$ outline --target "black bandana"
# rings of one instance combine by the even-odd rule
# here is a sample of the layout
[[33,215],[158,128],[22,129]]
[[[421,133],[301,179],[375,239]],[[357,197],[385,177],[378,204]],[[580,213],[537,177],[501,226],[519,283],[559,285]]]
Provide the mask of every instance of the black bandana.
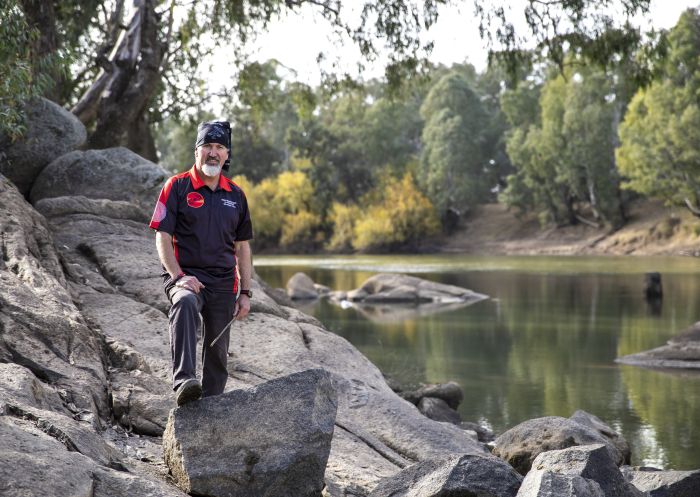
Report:
[[196,148],[206,143],[217,143],[223,145],[228,148],[230,148],[230,126],[228,122],[222,121],[215,121],[211,122],[202,122],[198,127],[198,132],[195,147]]

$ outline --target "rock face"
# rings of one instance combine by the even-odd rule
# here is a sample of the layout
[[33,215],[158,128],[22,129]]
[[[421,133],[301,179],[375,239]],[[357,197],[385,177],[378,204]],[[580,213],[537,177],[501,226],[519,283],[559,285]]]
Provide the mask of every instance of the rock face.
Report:
[[352,302],[361,302],[369,304],[394,303],[412,303],[416,304],[434,302],[446,303],[461,302],[476,302],[489,297],[464,288],[432,282],[415,277],[398,274],[377,274],[366,280],[360,288],[347,292],[346,299]]
[[24,195],[28,194],[34,181],[42,170],[52,161],[60,156],[78,148],[85,142],[87,134],[84,126],[73,114],[54,103],[43,98],[39,98],[27,104],[27,131],[22,140],[12,144],[8,137],[0,136],[0,173],[13,182],[20,192]]
[[646,468],[636,469],[628,467],[622,467],[622,472],[627,481],[631,483],[638,489],[646,493],[650,497],[692,497],[700,495],[700,470],[688,471],[664,471],[651,468]]
[[405,469],[394,476],[381,480],[368,497],[470,497],[474,496],[485,497],[514,497],[517,493],[523,478],[509,466],[498,459],[485,455],[453,455],[415,464]]
[[187,493],[211,496],[272,497],[279,496],[318,497],[324,485],[324,474],[329,454],[337,407],[337,398],[328,373],[322,370],[309,370],[267,382],[248,390],[235,390],[221,395],[200,400],[171,411],[163,441],[165,459],[178,485]]
[[644,367],[661,368],[700,369],[700,322],[697,322],[680,334],[668,341],[666,345],[651,350],[625,356],[615,359],[619,363]]
[[[573,420],[554,416],[550,416],[526,421],[505,432],[496,439],[493,454],[503,459],[513,466],[518,472],[524,475],[528,473],[533,462],[539,454],[548,451],[576,446],[595,444],[603,444],[608,452],[612,461],[619,466],[625,462],[626,456],[609,438],[601,434],[600,430]],[[614,433],[609,427],[608,431]]]
[[606,446],[598,444],[544,452],[537,456],[518,493],[518,497],[644,497],[643,493],[626,481]]
[[140,207],[148,214],[153,210],[160,189],[167,176],[165,170],[125,148],[118,147],[101,150],[74,151],[57,158],[44,168],[31,189],[31,200],[33,204],[42,199],[66,196],[83,196],[88,198],[127,201]]

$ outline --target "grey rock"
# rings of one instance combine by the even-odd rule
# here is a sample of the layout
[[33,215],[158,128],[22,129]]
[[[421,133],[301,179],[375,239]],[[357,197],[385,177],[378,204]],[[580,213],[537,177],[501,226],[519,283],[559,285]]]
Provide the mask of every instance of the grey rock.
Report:
[[517,497],[606,497],[606,496],[598,483],[576,475],[555,473],[550,471],[532,471],[525,479],[518,492]]
[[649,497],[696,497],[700,495],[700,470],[686,471],[660,470],[652,468],[633,468],[626,466],[621,468],[623,474],[626,480],[631,483],[639,490],[647,493]]
[[[522,487],[529,487],[529,481],[541,479],[541,472],[550,472],[565,475],[575,475],[597,483],[602,491],[605,497],[643,497],[643,493],[626,481],[622,473],[610,455],[609,448],[602,444],[578,446],[560,450],[553,450],[541,453],[532,464],[532,469],[526,477]],[[523,493],[520,497],[527,495],[538,495]]]
[[488,443],[495,441],[495,436],[493,432],[488,428],[478,423],[474,422],[467,421],[463,421],[459,423],[460,428],[467,430],[473,431],[477,434],[477,438],[479,442]]
[[398,302],[404,302],[417,304],[431,302],[449,303],[454,302],[468,302],[473,303],[489,297],[464,288],[432,282],[408,275],[380,273],[367,279],[358,289],[347,292],[346,298],[350,301],[372,304]]
[[124,201],[88,198],[81,195],[69,196],[46,198],[37,201],[34,206],[43,215],[48,218],[64,216],[72,214],[91,214],[97,216],[101,216],[113,219],[125,219],[145,223],[150,221],[144,210],[132,203]]
[[286,287],[289,298],[293,300],[309,300],[318,298],[319,294],[312,279],[307,274],[300,272],[296,272],[288,281]]
[[322,370],[308,370],[264,383],[248,390],[237,390],[200,400],[171,411],[163,441],[165,460],[180,488],[189,493],[212,496],[279,496],[318,497],[323,487],[323,477],[331,445],[337,406],[337,400],[329,374]]
[[130,371],[138,370],[147,373],[151,372],[150,368],[143,355],[130,345],[111,338],[106,338],[106,342],[108,347],[108,359],[111,366]]
[[43,217],[32,208],[9,181],[0,175],[0,231],[3,235],[0,240],[2,257],[0,261],[0,327],[2,334],[0,345],[0,362],[18,364],[29,370],[39,379],[60,391],[64,402],[73,405],[76,411],[89,411],[97,418],[109,415],[105,388],[106,378],[102,360],[102,342],[100,336],[88,327],[72,300],[54,245],[54,241]]
[[514,497],[517,493],[523,478],[504,462],[492,456],[471,454],[473,455],[454,455],[421,462],[407,468],[395,475],[380,481],[368,496],[372,497],[410,497],[414,496],[429,497]]
[[631,457],[631,450],[628,443],[623,436],[619,434],[597,417],[594,415],[582,410],[577,410],[569,419],[594,429],[612,443],[620,452],[622,454],[623,460],[622,464],[629,464]]
[[425,385],[418,389],[413,391],[407,391],[401,392],[401,396],[410,402],[418,404],[423,397],[430,397],[444,400],[450,408],[457,409],[464,397],[463,390],[459,384],[453,381],[442,384],[435,384]]
[[44,168],[32,187],[30,197],[33,204],[42,199],[57,197],[79,195],[94,199],[105,199],[117,201],[126,201],[136,205],[148,212],[152,212],[160,189],[168,176],[163,168],[122,147],[99,150],[74,151],[61,156]]
[[621,357],[615,360],[619,363],[643,367],[655,368],[700,369],[700,322],[696,322],[687,329],[667,342],[667,344],[653,349]]
[[155,377],[143,371],[135,370],[131,371],[115,371],[110,374],[110,379],[112,391],[112,409],[115,417],[121,425],[136,433],[155,436],[162,436],[167,423],[169,411],[175,407],[175,398],[170,382]]
[[124,471],[125,467],[117,465],[118,470],[99,464],[77,451],[68,449],[60,440],[59,434],[46,432],[36,426],[32,421],[10,416],[0,416],[0,443],[3,449],[0,455],[0,494],[9,497],[22,497],[32,495],[53,495],[65,497],[113,497],[119,495],[137,495],[147,497],[187,497],[186,495],[168,484],[155,478]]
[[459,425],[461,421],[461,417],[458,412],[448,406],[448,405],[444,400],[431,397],[424,397],[419,401],[418,408],[420,412],[429,418],[436,421],[452,423],[452,424]]
[[519,472],[524,475],[529,471],[532,463],[539,454],[548,451],[583,445],[604,444],[612,460],[618,465],[624,464],[624,456],[614,444],[596,430],[590,427],[569,419],[553,416],[526,420],[496,438],[493,453],[508,462]]
[[6,405],[10,403],[20,403],[24,405],[69,415],[70,411],[64,407],[61,397],[55,388],[39,380],[29,369],[13,363],[0,363],[0,405]]
[[[353,452],[331,451],[325,480],[329,488],[341,488],[339,495],[346,491],[367,493],[375,486],[380,476],[385,476],[392,465],[394,473],[415,462],[451,454],[487,453],[486,449],[470,434],[453,425],[435,422],[422,415],[417,408],[396,395],[387,384],[381,371],[345,339],[320,327],[305,323],[291,324],[286,320],[265,314],[254,314],[238,325],[231,342],[232,357],[229,370],[236,380],[255,383],[305,369],[319,367],[332,372],[339,400],[337,426],[347,432],[347,436],[357,441],[352,447]],[[386,460],[380,472],[368,469],[377,458],[377,452]]]
[[39,98],[29,102],[26,106],[27,122],[27,129],[24,137],[13,144],[7,136],[0,136],[0,174],[4,175],[15,184],[19,191],[24,195],[28,194],[32,185],[42,170],[53,160],[65,154],[78,148],[85,142],[87,134],[84,126],[74,115],[53,102],[43,98]]

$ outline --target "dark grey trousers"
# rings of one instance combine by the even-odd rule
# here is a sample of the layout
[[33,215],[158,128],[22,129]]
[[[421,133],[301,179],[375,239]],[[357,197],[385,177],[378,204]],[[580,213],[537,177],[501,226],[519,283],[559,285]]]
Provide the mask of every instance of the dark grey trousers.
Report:
[[202,381],[202,395],[206,397],[223,393],[228,378],[227,365],[230,328],[225,332],[211,348],[209,345],[233,316],[235,301],[234,295],[230,293],[209,291],[205,287],[197,294],[185,289],[173,287],[168,295],[172,305],[169,313],[171,354],[173,370],[173,388],[177,389],[182,382],[191,378],[196,378],[196,352],[198,331],[203,320],[202,362],[203,366]]

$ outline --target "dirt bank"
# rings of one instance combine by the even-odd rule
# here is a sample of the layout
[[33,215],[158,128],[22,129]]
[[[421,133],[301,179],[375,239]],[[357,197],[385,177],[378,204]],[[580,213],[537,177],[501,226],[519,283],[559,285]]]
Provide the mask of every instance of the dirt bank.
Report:
[[464,221],[457,232],[445,240],[440,249],[444,252],[490,254],[522,254],[579,255],[588,254],[631,255],[673,255],[700,256],[700,220],[684,209],[667,207],[656,201],[639,201],[630,207],[630,220],[621,230],[613,231],[608,227],[598,229],[585,225],[542,228],[534,215],[519,218],[500,204],[490,204],[479,207]]

